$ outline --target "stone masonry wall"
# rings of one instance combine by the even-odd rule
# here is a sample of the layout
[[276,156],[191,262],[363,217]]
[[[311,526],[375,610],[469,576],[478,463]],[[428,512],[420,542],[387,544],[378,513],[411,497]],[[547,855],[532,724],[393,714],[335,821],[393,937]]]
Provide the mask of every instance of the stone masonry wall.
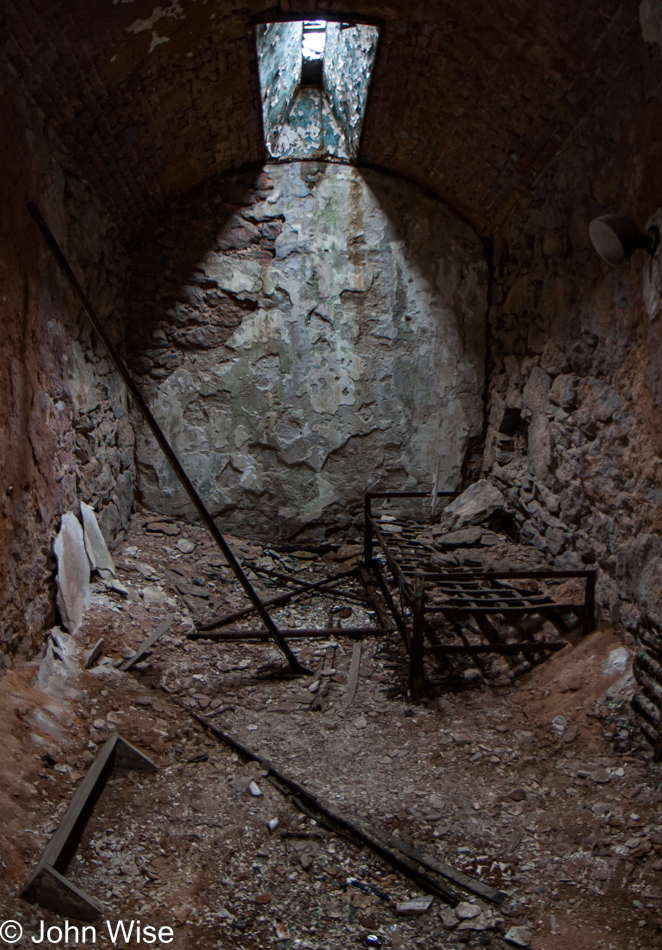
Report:
[[28,656],[42,645],[43,632],[55,622],[51,550],[61,515],[83,500],[96,507],[106,539],[112,542],[127,522],[133,495],[133,435],[120,382],[97,345],[65,286],[26,208],[29,198],[38,204],[117,341],[125,321],[119,302],[126,274],[126,258],[113,231],[86,184],[72,172],[42,117],[22,96],[6,63],[0,63],[0,118],[0,432],[0,670],[12,655]]
[[[435,462],[440,461],[440,485],[457,486],[468,445],[482,433],[486,273],[482,246],[472,231],[439,203],[396,179],[343,166],[305,162],[270,166],[252,176],[225,178],[193,193],[138,242],[133,257],[135,312],[131,321],[130,351],[152,406],[190,474],[223,527],[265,539],[321,538],[335,528],[361,523],[363,493],[369,487],[430,488]],[[149,435],[136,420],[141,499],[151,508],[168,513],[189,514],[186,499]]]
[[643,69],[625,71],[602,105],[587,116],[581,130],[542,176],[532,198],[518,206],[494,247],[489,334],[489,419],[483,468],[503,488],[517,512],[523,538],[548,554],[559,568],[598,566],[598,598],[602,616],[632,631],[642,609],[659,609],[662,595],[662,396],[662,335],[659,300],[644,305],[644,274],[651,265],[641,251],[626,266],[613,270],[600,260],[589,243],[588,224],[593,217],[613,211],[630,215],[643,227],[660,203],[662,175],[655,132],[662,118],[662,72],[658,47],[641,45]]

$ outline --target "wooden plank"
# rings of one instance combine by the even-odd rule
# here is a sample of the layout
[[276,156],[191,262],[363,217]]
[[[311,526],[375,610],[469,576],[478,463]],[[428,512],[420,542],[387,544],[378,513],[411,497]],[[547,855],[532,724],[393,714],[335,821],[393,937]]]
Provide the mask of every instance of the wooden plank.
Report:
[[145,771],[157,771],[157,767],[135,747],[115,732],[102,747],[84,779],[76,790],[71,803],[60,824],[48,843],[33,873],[20,895],[31,903],[38,903],[58,913],[64,913],[63,907],[77,907],[81,912],[90,915],[79,919],[91,919],[101,911],[98,904],[64,879],[63,875],[75,852],[93,809],[109,777],[115,768],[127,768]]
[[86,657],[84,664],[85,669],[89,669],[95,662],[101,654],[104,644],[104,638],[100,638],[95,644]]
[[325,655],[316,675],[316,681],[321,681],[309,707],[311,711],[322,710],[323,701],[330,689],[330,676],[323,674],[327,674],[334,669],[334,662],[336,645],[331,645],[327,650]]
[[347,685],[343,698],[343,705],[347,707],[352,704],[357,687],[362,651],[362,643],[356,643],[353,647],[350,669]]
[[134,667],[149,651],[158,640],[171,626],[175,618],[173,614],[158,626],[149,637],[146,638],[133,656],[127,659],[119,668],[123,671],[128,671]]
[[[387,631],[379,627],[331,627],[327,628],[283,628],[282,633],[290,639],[305,638],[313,639],[317,638],[325,639],[330,636],[354,638],[372,636],[384,636]],[[270,638],[266,630],[246,630],[238,628],[229,630],[213,631],[194,631],[186,635],[187,639],[194,640],[202,639],[215,641],[234,640],[264,640]]]
[[60,917],[70,917],[83,921],[94,920],[104,912],[101,904],[49,865],[39,866],[20,895],[22,898],[32,904],[36,904],[54,912]]

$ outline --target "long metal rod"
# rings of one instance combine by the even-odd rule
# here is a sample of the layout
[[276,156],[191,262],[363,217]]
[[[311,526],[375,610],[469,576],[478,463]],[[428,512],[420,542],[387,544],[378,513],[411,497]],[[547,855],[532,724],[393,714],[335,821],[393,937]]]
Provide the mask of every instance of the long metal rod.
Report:
[[[320,638],[325,639],[331,636],[344,636],[352,638],[368,636],[383,636],[391,631],[378,627],[327,627],[325,628],[286,628],[285,633],[291,638]],[[227,630],[208,631],[196,630],[186,635],[188,640],[208,640],[213,641],[236,640],[267,640],[269,635],[266,631],[252,630],[238,628]]]
[[219,548],[269,632],[287,659],[293,672],[302,675],[305,671],[275,624],[234,554],[222,535],[140,392],[118,352],[110,340],[92,305],[71,268],[64,254],[38,208],[33,202],[28,202],[28,208],[41,232],[57,263],[106,349],[116,368],[172,468],[213,539]]
[[206,718],[189,710],[190,715],[218,740],[224,742],[251,761],[260,763],[277,782],[288,790],[293,796],[332,824],[334,828],[350,834],[430,893],[435,894],[452,906],[456,906],[460,899],[459,895],[447,885],[436,880],[420,869],[418,865],[400,852],[392,849],[375,833],[369,828],[348,815],[335,812],[311,791],[275,767],[272,762],[262,757],[228,734],[220,730]]
[[[336,586],[343,581],[336,578],[327,578],[315,584],[305,584],[299,581],[292,581],[298,585],[298,589],[285,592],[263,601],[264,606],[281,606],[296,598],[311,596],[317,594],[322,595],[326,593],[344,600],[348,596],[346,592],[337,592],[333,590],[325,591],[323,587],[332,585]],[[245,617],[253,613],[256,609],[252,606],[196,626],[199,631],[213,631]],[[263,569],[253,568],[256,573],[264,573]],[[360,598],[354,598],[361,603]]]

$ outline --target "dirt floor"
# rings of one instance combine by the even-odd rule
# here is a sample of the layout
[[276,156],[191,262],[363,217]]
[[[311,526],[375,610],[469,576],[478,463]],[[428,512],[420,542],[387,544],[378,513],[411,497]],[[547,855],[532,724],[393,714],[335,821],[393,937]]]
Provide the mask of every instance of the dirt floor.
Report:
[[[530,946],[531,950],[637,950],[662,946],[662,767],[650,762],[650,749],[640,737],[626,699],[632,694],[631,657],[607,627],[566,648],[510,686],[453,691],[415,707],[407,702],[405,652],[396,634],[363,639],[356,695],[347,703],[347,682],[355,643],[342,635],[292,643],[311,675],[294,679],[281,675],[282,656],[271,642],[225,643],[186,640],[194,621],[247,605],[240,588],[202,529],[141,513],[134,517],[129,537],[116,552],[116,581],[95,581],[94,603],[71,645],[80,665],[100,636],[105,640],[99,664],[86,671],[70,661],[70,676],[37,685],[38,661],[3,677],[0,710],[4,760],[0,805],[0,918],[20,922],[25,934],[14,946],[34,946],[32,937],[62,920],[17,896],[99,749],[114,729],[156,762],[157,773],[116,772],[101,796],[66,876],[103,905],[105,916],[95,922],[97,945],[112,946],[105,922],[173,927],[174,939],[155,947],[320,950],[368,946],[406,948]],[[426,893],[365,847],[361,849],[303,814],[269,782],[267,771],[209,735],[189,713],[200,713],[330,804],[508,893],[500,906],[464,894],[456,912],[437,897],[423,914],[402,915],[396,906]],[[281,555],[235,539],[235,552],[256,565],[310,579],[355,567],[360,549],[350,545],[320,559],[303,552]],[[318,597],[281,607],[272,614],[281,626],[374,626],[375,616],[357,601]],[[116,668],[169,615],[175,619],[147,660],[128,673]],[[253,575],[265,598],[284,589]],[[56,939],[39,946],[87,946],[93,941]],[[360,597],[360,584],[352,576],[343,588]],[[136,931],[115,946],[137,946]]]

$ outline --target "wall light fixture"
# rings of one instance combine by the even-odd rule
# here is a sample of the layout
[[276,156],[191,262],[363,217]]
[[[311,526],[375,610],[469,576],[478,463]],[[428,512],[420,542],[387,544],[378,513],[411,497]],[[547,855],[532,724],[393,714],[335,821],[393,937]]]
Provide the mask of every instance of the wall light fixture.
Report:
[[626,262],[634,253],[638,249],[645,249],[649,254],[654,255],[658,247],[660,239],[660,230],[655,226],[651,226],[645,231],[641,231],[633,221],[624,215],[614,214],[608,214],[592,220],[589,225],[589,234],[594,248],[600,257],[612,266],[617,266]]

